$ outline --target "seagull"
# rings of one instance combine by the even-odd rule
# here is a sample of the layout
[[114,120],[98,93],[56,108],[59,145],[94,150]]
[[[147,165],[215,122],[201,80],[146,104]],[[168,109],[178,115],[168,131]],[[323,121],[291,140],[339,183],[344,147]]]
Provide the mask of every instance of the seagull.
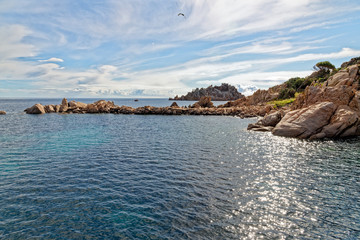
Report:
[[182,13],[178,13],[178,16],[183,16],[185,19],[185,15]]

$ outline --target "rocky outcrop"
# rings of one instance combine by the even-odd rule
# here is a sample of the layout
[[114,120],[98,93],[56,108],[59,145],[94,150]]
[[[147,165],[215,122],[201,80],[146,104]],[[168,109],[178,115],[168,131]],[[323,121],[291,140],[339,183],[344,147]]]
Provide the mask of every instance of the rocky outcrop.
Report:
[[179,107],[177,103],[175,102],[173,102],[170,106],[171,107],[175,107],[173,108]]
[[[314,84],[306,88],[304,92],[298,96],[288,112],[283,115],[279,112],[268,115],[254,124],[249,125],[248,129],[258,131],[271,131],[274,135],[307,139],[340,138],[356,136],[360,136],[360,58],[358,59],[353,59],[349,62],[357,63],[353,65],[343,64],[344,68],[331,76],[322,84]],[[273,126],[267,122],[275,123],[279,119],[274,116],[282,116],[280,121]],[[274,121],[269,120],[274,119]]]
[[6,112],[4,111],[0,111],[0,115],[6,115]]
[[96,102],[91,104],[87,104],[82,110],[86,111],[83,113],[111,113],[111,110],[117,106],[111,101],[100,100]]
[[279,93],[274,91],[268,90],[263,90],[259,89],[252,95],[248,97],[248,104],[250,105],[254,105],[260,103],[268,102],[274,100],[278,97]]
[[284,111],[278,111],[267,115],[263,118],[258,121],[257,123],[253,124],[249,124],[249,125],[247,129],[249,130],[258,131],[272,131],[275,126],[279,123],[284,115]]
[[43,105],[39,104],[35,104],[35,105],[31,107],[26,109],[25,112],[29,114],[42,114],[46,113],[45,108]]
[[275,127],[272,131],[274,135],[290,137],[309,138],[319,132],[319,129],[321,129],[328,124],[332,116],[336,110],[336,105],[331,102],[323,102],[311,106],[293,111],[287,113]]
[[175,98],[171,98],[168,100],[186,100],[197,101],[201,99],[201,97],[209,97],[214,101],[227,101],[239,99],[244,97],[245,96],[237,91],[236,87],[235,87],[225,83],[224,83],[220,86],[212,86],[212,85],[206,88],[197,88],[191,92],[187,93],[187,94],[180,97],[178,96],[173,97]]
[[62,101],[61,106],[60,104],[59,112],[66,112],[69,107],[69,106],[68,102],[66,98],[65,97]]
[[211,100],[211,97],[203,96],[205,97],[201,97],[200,100],[192,105],[192,108],[213,108],[214,106]]

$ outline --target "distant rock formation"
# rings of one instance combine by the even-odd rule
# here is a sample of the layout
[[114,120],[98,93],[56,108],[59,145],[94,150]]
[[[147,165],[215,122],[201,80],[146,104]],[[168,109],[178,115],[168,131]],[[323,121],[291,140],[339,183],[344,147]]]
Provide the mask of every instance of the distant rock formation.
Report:
[[237,91],[236,87],[235,87],[225,83],[224,83],[220,86],[212,86],[212,85],[206,88],[197,88],[191,92],[187,93],[187,94],[180,97],[178,96],[173,97],[175,98],[169,98],[169,100],[187,100],[196,101],[200,100],[201,97],[210,97],[214,101],[225,101],[236,100],[244,97],[245,96]]
[[[248,126],[248,130],[265,131],[271,131],[274,135],[307,139],[339,138],[360,136],[360,58],[354,58],[348,62],[344,63],[339,71],[331,76],[323,84],[314,83],[306,88],[304,92],[298,96],[288,111],[284,112],[279,112],[267,115],[256,123]],[[276,114],[276,120],[272,121],[274,114]]]
[[4,111],[0,111],[0,115],[6,115],[6,112]]

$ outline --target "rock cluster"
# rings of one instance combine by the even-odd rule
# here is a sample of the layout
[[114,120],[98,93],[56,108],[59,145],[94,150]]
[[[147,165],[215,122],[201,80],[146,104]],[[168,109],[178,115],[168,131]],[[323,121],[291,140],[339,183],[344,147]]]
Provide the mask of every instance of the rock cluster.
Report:
[[244,97],[235,87],[225,83],[224,83],[220,86],[212,86],[212,85],[206,88],[197,88],[191,92],[190,92],[185,95],[180,96],[182,97],[176,96],[173,98],[168,99],[170,100],[193,100],[197,101],[201,99],[201,97],[205,97],[203,96],[209,97],[214,101],[227,101],[239,99]]
[[248,130],[265,131],[271,131],[274,135],[307,139],[340,138],[356,136],[360,136],[360,61],[349,61],[356,63],[352,65],[345,64],[346,67],[330,77],[321,85],[317,85],[308,86],[303,93],[298,96],[289,111],[285,112],[278,112],[267,115],[256,123],[248,126]]
[[89,104],[73,101],[69,102],[64,98],[60,105],[46,105],[36,104],[24,111],[29,114],[58,113],[70,114],[73,113],[81,114],[88,113],[101,113],[124,114],[143,114],[166,115],[218,115],[237,116],[243,118],[259,116],[263,116],[271,110],[271,107],[257,106],[247,106],[225,107],[215,107],[211,101],[211,97],[202,97],[200,100],[189,107],[179,107],[176,102],[172,103],[170,107],[159,107],[147,106],[135,108],[127,106],[118,106],[114,104],[114,102],[102,100]]
[[44,106],[38,103],[29,108],[25,109],[24,111],[29,114],[34,114],[55,113],[109,113],[111,112],[113,108],[118,107],[111,101],[99,100],[99,101],[89,104],[73,101],[69,102],[65,97],[60,105],[46,105]]

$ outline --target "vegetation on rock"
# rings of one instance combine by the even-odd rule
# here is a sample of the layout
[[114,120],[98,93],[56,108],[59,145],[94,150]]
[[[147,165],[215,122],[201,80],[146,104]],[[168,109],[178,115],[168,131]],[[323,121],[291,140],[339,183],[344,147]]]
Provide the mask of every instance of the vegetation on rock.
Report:
[[318,62],[314,67],[315,70],[317,71],[321,70],[326,71],[330,71],[335,69],[335,66],[328,61],[324,61],[322,62]]

